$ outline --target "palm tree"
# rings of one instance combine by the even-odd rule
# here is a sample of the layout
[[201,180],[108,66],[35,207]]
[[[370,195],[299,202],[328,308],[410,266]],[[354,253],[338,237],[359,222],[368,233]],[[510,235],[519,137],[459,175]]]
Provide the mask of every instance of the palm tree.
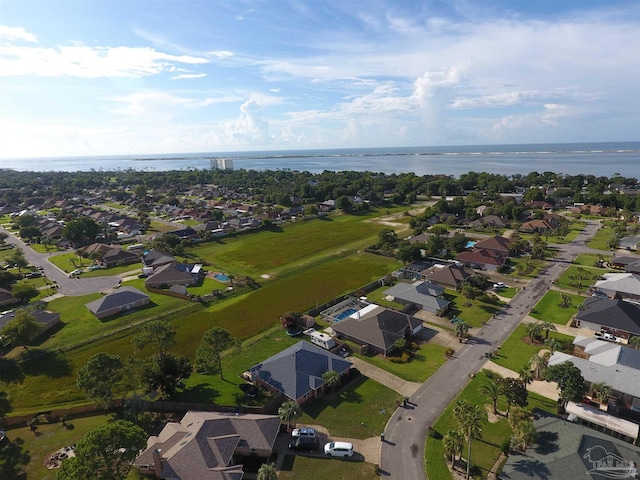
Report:
[[531,357],[530,362],[531,368],[533,369],[535,379],[541,379],[548,366],[548,360],[546,356],[543,356],[536,354]]
[[557,330],[556,326],[552,323],[547,321],[540,323],[541,328],[545,331],[545,340],[549,338],[549,332],[552,331],[556,332]]
[[325,385],[328,390],[333,390],[338,387],[341,383],[341,375],[337,372],[332,370],[326,372],[322,374],[322,379]]
[[451,430],[444,436],[443,441],[445,452],[446,457],[451,459],[451,464],[453,469],[455,469],[455,461],[456,455],[461,455],[463,442],[463,438],[459,431]]
[[467,466],[466,479],[468,480],[470,475],[471,455],[471,442],[473,438],[479,438],[481,434],[482,426],[487,420],[486,412],[477,405],[471,405],[467,401],[458,399],[454,405],[454,416],[458,421],[462,430],[467,438],[468,444]]
[[542,328],[541,324],[536,322],[525,323],[526,332],[532,341],[539,338],[541,334]]
[[517,373],[519,374],[519,378],[522,382],[525,388],[532,383],[533,379],[533,375],[532,375],[530,366],[528,365],[522,365],[524,366],[520,368]]
[[524,452],[528,446],[532,444],[535,440],[536,436],[536,431],[532,421],[528,420],[519,423],[516,428],[514,428],[511,440],[512,445],[517,448]]
[[558,351],[561,347],[562,349],[562,342],[554,338],[548,338],[545,342],[545,344],[552,354],[556,351]]
[[498,415],[497,406],[497,401],[502,393],[502,387],[499,383],[495,382],[491,382],[485,384],[481,386],[480,391],[483,395],[492,401],[494,415]]
[[469,330],[469,326],[466,322],[462,320],[458,320],[454,325],[455,332],[458,337],[460,342],[464,337],[468,336],[467,335]]
[[611,387],[604,382],[596,382],[598,383],[593,383],[591,387],[592,391],[592,395],[601,403],[606,403],[611,395],[612,391]]
[[560,308],[568,308],[571,304],[571,300],[569,296],[570,295],[564,294],[566,293],[562,293],[560,294],[561,300],[560,305],[559,303]]
[[634,336],[629,339],[628,344],[632,346],[636,350],[640,350],[640,336]]
[[292,400],[288,400],[281,405],[278,410],[278,414],[282,422],[287,422],[289,430],[291,427],[291,421],[299,418],[302,414],[301,409],[299,405],[296,401]]
[[474,295],[474,291],[473,287],[469,284],[468,283],[464,283],[462,287],[462,291],[461,292],[464,297],[465,297],[465,302],[463,306],[468,307],[472,305],[471,301]]
[[265,463],[259,468],[257,476],[257,480],[277,480],[277,472],[274,464],[269,463]]

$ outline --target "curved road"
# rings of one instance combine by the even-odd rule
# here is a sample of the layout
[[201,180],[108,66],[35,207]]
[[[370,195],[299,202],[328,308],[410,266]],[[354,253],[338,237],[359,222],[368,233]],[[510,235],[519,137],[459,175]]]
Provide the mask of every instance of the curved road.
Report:
[[120,278],[116,276],[105,276],[85,278],[80,279],[76,278],[69,278],[68,274],[47,260],[53,255],[49,253],[39,253],[30,248],[20,239],[15,236],[9,231],[0,226],[0,230],[10,235],[6,238],[5,243],[10,243],[15,245],[23,251],[25,259],[33,266],[43,266],[43,273],[51,280],[58,284],[58,293],[69,296],[77,296],[104,291],[114,288],[118,285]]
[[552,245],[560,251],[549,267],[536,278],[532,280],[504,307],[479,332],[470,342],[459,350],[454,359],[448,361],[418,389],[410,399],[409,408],[398,408],[391,417],[385,429],[385,441],[381,444],[380,461],[381,474],[388,478],[400,480],[419,480],[427,478],[424,468],[424,448],[428,429],[468,383],[471,375],[477,373],[486,360],[485,353],[492,351],[504,341],[548,290],[551,282],[559,278],[575,257],[583,253],[610,253],[586,248],[586,243],[599,228],[598,222],[588,221],[585,229],[568,245]]

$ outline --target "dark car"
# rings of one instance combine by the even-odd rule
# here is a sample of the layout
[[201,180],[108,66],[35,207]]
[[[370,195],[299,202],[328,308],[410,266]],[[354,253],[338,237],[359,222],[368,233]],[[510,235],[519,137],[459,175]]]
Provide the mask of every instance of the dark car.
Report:
[[289,443],[289,449],[299,451],[314,451],[318,450],[319,446],[318,439],[315,437],[298,436],[300,437],[293,437]]

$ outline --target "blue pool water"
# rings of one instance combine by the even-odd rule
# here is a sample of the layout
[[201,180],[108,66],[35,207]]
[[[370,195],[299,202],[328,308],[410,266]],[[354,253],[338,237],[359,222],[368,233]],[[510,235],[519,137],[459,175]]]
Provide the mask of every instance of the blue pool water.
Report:
[[219,273],[218,273],[214,275],[214,277],[215,279],[221,282],[227,282],[230,280],[229,277],[223,274]]
[[470,248],[474,246],[477,242],[478,241],[468,241],[466,244],[466,248]]
[[357,310],[353,309],[348,309],[346,310],[345,310],[335,317],[335,321],[340,321],[344,319],[357,312]]

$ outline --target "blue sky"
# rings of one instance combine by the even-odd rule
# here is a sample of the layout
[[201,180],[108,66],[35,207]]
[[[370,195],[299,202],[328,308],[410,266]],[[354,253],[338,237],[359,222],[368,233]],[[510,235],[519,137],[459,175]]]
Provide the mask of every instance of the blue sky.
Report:
[[0,4],[0,157],[95,155],[364,147],[420,146],[640,140],[640,5],[639,1],[507,0],[402,1],[394,0],[209,0],[205,1],[111,0],[37,1],[2,0]]

